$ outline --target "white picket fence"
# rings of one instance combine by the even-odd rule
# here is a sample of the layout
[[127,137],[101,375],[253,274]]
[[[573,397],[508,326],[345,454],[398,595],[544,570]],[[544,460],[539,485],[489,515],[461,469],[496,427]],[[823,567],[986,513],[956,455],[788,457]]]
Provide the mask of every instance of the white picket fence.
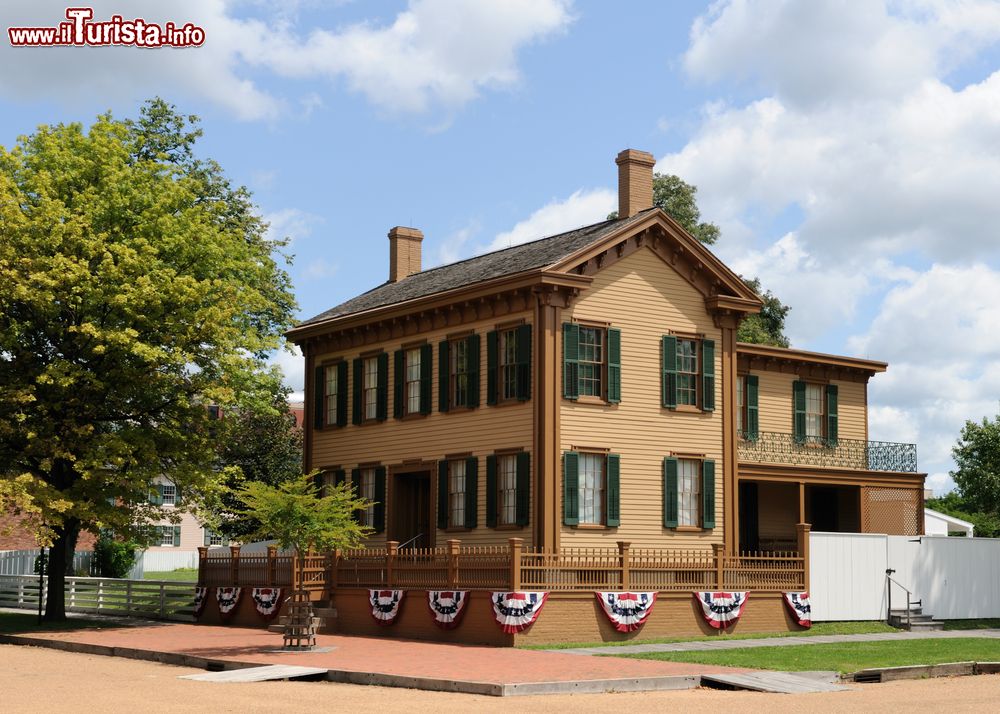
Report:
[[[127,577],[134,580],[141,580],[146,572],[167,572],[182,568],[196,569],[198,565],[198,554],[196,550],[147,550],[137,554],[136,560]],[[30,575],[34,573],[35,563],[40,551],[36,549],[31,550],[0,551],[0,575]],[[72,573],[92,573],[93,551],[77,551],[74,555]]]
[[888,601],[886,569],[896,570],[892,577],[900,586],[892,585],[892,609],[906,607],[906,589],[911,591],[913,599],[922,601],[923,611],[939,619],[1000,618],[1000,550],[1000,539],[935,536],[918,537],[816,532],[810,535],[810,593],[814,621],[885,620]]
[[[194,621],[194,608],[195,584],[174,581],[134,580],[67,576],[65,583],[66,612],[86,613],[185,621]],[[38,610],[39,577],[26,575],[0,575],[0,607]],[[41,596],[47,597],[48,585],[46,577]]]

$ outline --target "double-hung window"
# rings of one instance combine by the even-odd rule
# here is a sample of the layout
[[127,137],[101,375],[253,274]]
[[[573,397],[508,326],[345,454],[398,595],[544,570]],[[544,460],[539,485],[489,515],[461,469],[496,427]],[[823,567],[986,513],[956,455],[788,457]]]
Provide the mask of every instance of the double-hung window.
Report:
[[497,457],[497,498],[498,504],[497,521],[499,525],[504,526],[517,524],[517,454],[504,454]]
[[466,338],[450,343],[450,357],[449,376],[451,389],[450,402],[450,407],[464,407],[470,403],[470,357],[469,342]]
[[678,459],[678,526],[699,526],[702,502],[701,469],[701,462],[689,459]]
[[599,526],[618,527],[620,523],[620,457],[616,454],[588,451],[570,451],[563,454],[563,496],[564,524],[572,526]]
[[324,411],[325,417],[325,425],[334,425],[338,423],[338,406],[340,390],[347,385],[340,385],[339,374],[339,365],[329,365],[324,368],[325,375],[324,394],[325,407]]
[[677,339],[677,405],[699,406],[699,391],[698,387],[699,379],[699,368],[698,341],[691,339]]
[[378,358],[373,356],[363,359],[363,379],[364,379],[362,391],[363,417],[365,421],[377,419],[378,415]]
[[513,326],[500,326],[487,334],[487,404],[492,405],[530,400],[531,394],[532,325],[520,324]]
[[468,456],[459,458],[450,458],[439,462],[437,489],[438,500],[437,509],[438,529],[456,529],[461,528],[472,529],[477,527],[478,457]]
[[413,348],[405,351],[405,380],[404,384],[405,394],[405,414],[411,414],[420,413],[421,401],[421,348]]
[[500,400],[508,400],[517,398],[517,369],[518,365],[517,352],[517,331],[513,329],[506,329],[499,332],[499,360]]
[[605,334],[605,330],[601,328],[587,327],[580,327],[579,334],[579,375],[578,382],[580,396],[604,397]]
[[454,526],[465,523],[466,509],[466,463],[464,459],[448,461],[448,522]]
[[796,444],[835,446],[838,442],[839,419],[838,408],[839,401],[837,384],[817,384],[800,380],[793,382],[793,433]]
[[663,524],[665,528],[690,528],[715,529],[715,462],[709,459],[691,458],[680,458],[672,456],[663,458]]
[[605,458],[603,454],[580,453],[579,458],[579,523],[584,524],[600,525],[604,523],[605,471]]
[[823,388],[820,384],[807,383],[805,389],[805,434],[808,442],[816,442],[824,438],[824,418],[825,414],[823,400]]
[[661,385],[662,407],[671,409],[713,411],[715,407],[715,341],[703,338],[671,334],[661,337]]
[[372,466],[371,468],[361,468],[360,473],[359,496],[370,503],[366,508],[362,509],[359,515],[359,522],[362,526],[375,527],[374,516],[375,502],[375,470]]
[[576,400],[580,398],[616,403],[621,402],[621,331],[616,328],[574,323],[563,323],[563,396],[568,399]]

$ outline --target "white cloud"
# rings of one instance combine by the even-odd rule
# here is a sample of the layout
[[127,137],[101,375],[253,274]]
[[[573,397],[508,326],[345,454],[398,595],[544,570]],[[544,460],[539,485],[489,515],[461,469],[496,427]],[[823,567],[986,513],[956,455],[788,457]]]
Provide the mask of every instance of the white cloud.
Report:
[[302,393],[304,386],[304,377],[305,361],[300,349],[296,346],[292,346],[291,351],[285,350],[280,350],[270,359],[271,363],[279,367],[284,375],[284,384],[289,387],[295,392]]
[[339,263],[332,262],[320,257],[306,263],[302,271],[302,277],[306,280],[323,280],[334,276],[339,271],[340,267]]
[[310,235],[314,226],[323,221],[320,216],[295,208],[286,208],[264,214],[263,219],[268,225],[268,236],[273,240],[287,238],[293,243]]
[[610,212],[617,208],[617,193],[608,189],[598,189],[586,190],[580,189],[564,200],[554,200],[532,213],[528,218],[517,223],[511,230],[498,234],[490,245],[488,250],[496,250],[516,245],[604,220]]
[[[481,229],[481,223],[477,220],[472,220],[468,224],[453,232],[444,239],[438,247],[438,260],[437,264],[446,264],[454,262],[460,259],[463,254],[463,249],[473,237],[477,235]],[[428,265],[425,267],[432,267],[432,265]]]
[[[366,21],[331,30],[315,29],[306,33],[297,28],[298,13],[262,5],[256,10],[271,14],[263,19],[239,18],[234,11],[241,4],[230,0],[176,0],[168,5],[156,0],[131,0],[124,9],[121,2],[94,0],[94,20],[107,20],[114,14],[156,22],[192,23],[205,29],[206,42],[199,48],[146,50],[131,48],[16,48],[0,44],[0,63],[18,70],[2,73],[0,92],[12,97],[30,99],[58,97],[69,102],[95,97],[133,101],[157,93],[185,93],[208,100],[245,120],[275,119],[293,104],[260,88],[252,73],[256,69],[286,77],[342,81],[380,108],[392,112],[421,112],[433,108],[453,110],[476,98],[482,89],[513,88],[520,80],[516,54],[526,46],[565,29],[571,23],[570,0],[483,0],[473,3],[456,0],[413,0],[388,23]],[[14,0],[3,5],[6,26],[54,26],[65,19],[66,4],[48,0]],[[320,105],[323,99],[313,91],[293,100],[306,115]]]

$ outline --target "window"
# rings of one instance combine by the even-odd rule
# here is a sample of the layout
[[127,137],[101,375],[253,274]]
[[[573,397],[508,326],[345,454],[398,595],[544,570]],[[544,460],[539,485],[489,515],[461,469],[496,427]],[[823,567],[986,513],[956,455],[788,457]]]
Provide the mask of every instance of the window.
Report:
[[677,343],[677,405],[698,406],[698,385],[699,379],[698,356],[698,344],[696,340],[678,338]]
[[518,364],[517,355],[517,332],[513,329],[508,329],[499,332],[500,386],[500,400],[507,400],[517,398],[517,368]]
[[449,375],[451,392],[450,407],[463,407],[470,404],[470,368],[469,342],[465,338],[450,343],[450,360]]
[[517,454],[505,454],[497,457],[497,475],[498,525],[517,525],[517,514]]
[[325,386],[324,393],[325,407],[324,409],[326,425],[334,425],[338,423],[338,396],[342,386],[339,382],[339,365],[329,365],[324,368],[325,374]]
[[206,528],[204,536],[204,544],[207,546],[224,546],[229,544],[229,539],[224,536]]
[[563,323],[563,397],[574,400],[580,397],[591,397],[617,405],[621,400],[621,331],[615,328],[586,326],[576,323]]
[[736,411],[737,435],[744,435],[747,422],[744,412],[746,408],[745,388],[746,388],[744,375],[737,375],[736,391],[737,409]]
[[604,524],[604,483],[605,455],[581,453],[579,457],[579,524]]
[[[359,496],[371,502],[376,501],[375,492],[375,468],[363,468],[360,472],[360,477]],[[375,506],[372,502],[367,508],[363,509],[360,513],[359,521],[362,526],[375,527],[374,516],[374,510]]]
[[502,327],[487,333],[487,404],[493,405],[515,401],[525,401],[531,399],[531,388],[532,326],[528,324],[520,324],[515,326]]
[[820,439],[824,436],[823,429],[824,420],[823,395],[823,386],[806,382],[805,391],[805,434],[808,439]]
[[702,502],[701,495],[700,461],[687,459],[678,459],[678,526],[698,526]]
[[173,526],[168,525],[164,526],[155,526],[156,539],[154,545],[165,547],[180,547],[180,526]]
[[580,327],[579,332],[579,394],[585,396],[603,397],[604,345],[605,332],[603,328]]
[[373,420],[378,418],[378,359],[375,357],[370,357],[363,360],[364,375],[363,392],[363,418],[366,420]]
[[415,414],[420,412],[421,402],[421,348],[416,348],[405,351],[405,414]]
[[448,462],[448,523],[453,527],[463,526],[466,521],[466,460],[459,459]]
[[176,486],[173,484],[165,484],[167,483],[161,485],[162,505],[175,505],[176,501]]

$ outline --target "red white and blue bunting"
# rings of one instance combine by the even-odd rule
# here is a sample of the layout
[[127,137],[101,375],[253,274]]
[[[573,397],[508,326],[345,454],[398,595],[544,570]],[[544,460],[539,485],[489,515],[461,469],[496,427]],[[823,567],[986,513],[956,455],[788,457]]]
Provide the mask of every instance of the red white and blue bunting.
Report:
[[428,591],[428,604],[435,624],[444,629],[452,629],[458,626],[468,600],[468,591]]
[[800,626],[807,628],[811,627],[812,620],[811,615],[811,605],[808,592],[785,592],[784,599],[791,611],[792,616]]
[[630,632],[639,629],[645,622],[651,612],[656,600],[656,592],[599,592],[594,592],[605,613],[618,632]]
[[369,598],[372,609],[371,612],[373,617],[379,624],[387,626],[393,624],[399,612],[401,603],[405,594],[404,590],[369,590]]
[[534,623],[547,599],[548,592],[526,591],[518,592],[493,592],[491,597],[496,620],[505,633],[519,633]]
[[216,590],[216,597],[221,615],[228,615],[235,609],[239,602],[242,591],[241,587],[218,587]]
[[281,599],[282,589],[278,588],[264,587],[266,588],[253,588],[251,592],[251,596],[255,605],[257,612],[266,619],[270,619],[277,615],[282,603]]
[[739,620],[748,597],[748,592],[697,592],[693,594],[702,607],[704,616],[709,625],[717,629],[723,629]]
[[208,589],[207,587],[195,587],[194,607],[195,617],[200,616],[205,606]]

